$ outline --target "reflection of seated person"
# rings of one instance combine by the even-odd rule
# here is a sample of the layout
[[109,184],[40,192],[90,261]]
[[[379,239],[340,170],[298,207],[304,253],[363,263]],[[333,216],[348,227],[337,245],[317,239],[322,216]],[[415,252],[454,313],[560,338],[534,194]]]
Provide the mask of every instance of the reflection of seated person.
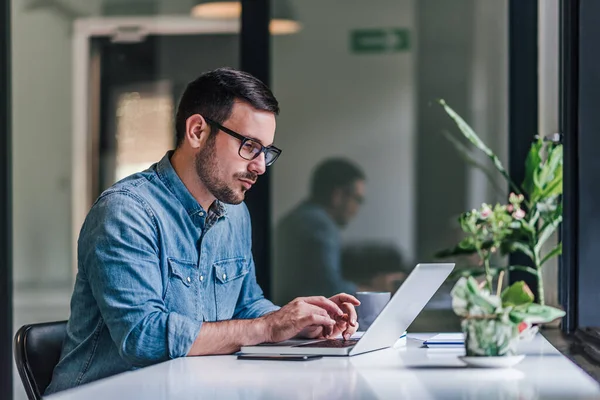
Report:
[[275,233],[274,298],[276,302],[284,303],[298,296],[320,295],[327,296],[338,292],[356,293],[356,285],[343,279],[341,271],[341,246],[340,229],[347,225],[356,214],[364,196],[365,177],[361,169],[348,160],[336,158],[324,161],[314,170],[311,181],[310,198],[300,204],[280,220]]
[[395,247],[390,245],[373,243],[371,244],[358,245],[354,244],[345,247],[342,252],[342,272],[345,279],[355,282],[359,291],[378,291],[395,292],[409,273],[404,262],[401,254]]

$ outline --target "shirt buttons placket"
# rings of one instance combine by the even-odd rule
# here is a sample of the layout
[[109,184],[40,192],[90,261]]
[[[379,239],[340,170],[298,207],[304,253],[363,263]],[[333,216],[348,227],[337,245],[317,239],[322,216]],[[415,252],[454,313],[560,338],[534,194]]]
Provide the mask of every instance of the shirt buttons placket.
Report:
[[225,280],[227,276],[226,274],[223,274],[222,278]]

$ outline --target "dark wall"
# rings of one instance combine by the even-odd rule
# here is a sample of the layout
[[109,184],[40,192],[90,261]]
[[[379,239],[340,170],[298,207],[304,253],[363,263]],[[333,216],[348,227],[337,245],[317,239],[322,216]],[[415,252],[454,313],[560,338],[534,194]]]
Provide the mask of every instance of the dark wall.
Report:
[[11,97],[10,80],[10,0],[0,0],[0,388],[2,388],[2,395],[12,399],[12,269],[12,227],[11,215],[12,211],[11,202],[12,193],[11,180],[11,117],[10,101]]
[[[538,0],[510,0],[509,5],[509,173],[514,183],[520,184],[525,179],[525,163],[533,138],[538,132]],[[527,272],[514,271],[509,274],[509,282],[525,281],[537,297],[537,278]],[[532,266],[531,260],[521,253],[510,254],[509,265],[527,265]],[[548,132],[541,135],[551,134]]]
[[[240,46],[240,59],[241,69],[252,74],[269,86],[270,84],[271,71],[270,67],[271,61],[269,26],[270,12],[270,0],[242,0],[242,8]],[[271,222],[271,181],[269,171],[267,171],[248,194],[245,201],[248,207],[252,221],[253,255],[256,267],[257,280],[267,298],[271,298],[271,269],[270,256],[271,236],[270,232]]]
[[578,77],[579,63],[579,0],[562,0],[560,6],[560,29],[559,42],[560,46],[559,75],[559,122],[560,130],[563,134],[564,152],[563,203],[563,223],[559,232],[563,247],[563,253],[559,260],[559,297],[566,314],[562,322],[562,330],[568,333],[573,332],[577,325],[577,277],[579,220],[578,137],[578,93],[579,81]]
[[600,147],[600,114],[599,110],[600,88],[600,53],[597,48],[600,41],[600,0],[579,0],[579,65],[578,122],[578,165],[579,213],[578,217],[579,227],[577,248],[578,246],[578,325],[600,327],[600,311],[598,305],[600,301],[600,209],[599,205],[600,195],[600,186],[598,178],[600,174],[600,158],[598,154]]

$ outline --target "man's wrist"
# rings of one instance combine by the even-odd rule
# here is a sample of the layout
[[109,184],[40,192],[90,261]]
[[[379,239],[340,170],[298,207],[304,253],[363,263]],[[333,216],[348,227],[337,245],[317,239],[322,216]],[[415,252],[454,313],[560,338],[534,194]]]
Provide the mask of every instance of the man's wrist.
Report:
[[258,318],[251,320],[251,328],[249,331],[251,336],[250,341],[254,344],[258,344],[270,341],[269,336],[268,322],[265,315]]

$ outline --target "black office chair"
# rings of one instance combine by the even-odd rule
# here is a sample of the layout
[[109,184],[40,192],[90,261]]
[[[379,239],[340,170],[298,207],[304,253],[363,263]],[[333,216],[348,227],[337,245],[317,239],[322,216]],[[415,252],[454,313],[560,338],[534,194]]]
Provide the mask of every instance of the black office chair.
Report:
[[43,394],[51,380],[54,369],[59,360],[63,341],[65,337],[67,321],[44,323],[25,325],[20,328],[16,334],[14,340],[14,355],[18,371],[29,399],[35,400],[41,399]]

